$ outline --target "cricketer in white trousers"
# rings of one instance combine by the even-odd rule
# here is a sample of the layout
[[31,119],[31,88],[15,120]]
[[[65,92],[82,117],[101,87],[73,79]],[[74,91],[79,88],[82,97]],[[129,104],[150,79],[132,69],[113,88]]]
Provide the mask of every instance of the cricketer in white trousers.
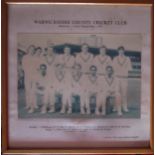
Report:
[[72,87],[71,83],[72,77],[72,66],[74,65],[75,61],[75,60],[74,56],[70,55],[64,55],[62,59],[62,62],[65,68],[64,84],[63,98],[62,105],[61,113],[65,113],[65,110],[68,105],[68,111],[66,112],[71,113],[72,111],[72,104],[71,99]]
[[[45,113],[47,112],[47,108],[50,100],[54,99],[50,97],[52,97],[51,94],[50,90],[52,89],[52,86],[50,81],[49,78],[48,74],[47,74],[44,76],[40,74],[37,75],[39,75],[36,81],[36,90],[35,92],[41,95],[43,95],[43,103],[41,111],[41,113]],[[37,103],[37,98],[35,98],[35,102]],[[42,89],[39,89],[40,86]]]
[[[76,64],[80,64],[82,69],[82,73],[85,75],[83,75],[83,81],[82,81],[83,83],[83,90],[86,90],[87,86],[84,86],[86,83],[84,83],[88,80],[88,76],[86,75],[85,74],[87,74],[89,71],[89,69],[92,64],[92,62],[94,58],[93,54],[89,53],[90,52],[85,52],[81,51],[81,52],[77,54],[75,60]],[[85,105],[87,110],[88,109],[87,111],[89,111],[89,104],[87,100],[88,100],[87,97],[85,97],[85,101],[83,102],[81,102],[81,112],[84,113],[85,113],[84,108]],[[82,98],[84,98],[83,95],[82,96],[81,94]],[[86,94],[86,92],[84,93]],[[84,95],[86,96],[88,95]]]
[[103,93],[102,80],[101,76],[97,75],[93,77],[91,74],[88,74],[87,77],[87,79],[85,79],[85,84],[84,84],[86,96],[86,104],[87,114],[90,114],[90,97],[95,96],[96,96],[96,108],[95,113],[98,114],[99,114],[98,108],[99,110],[99,108],[102,104],[104,98],[103,97]]
[[48,89],[47,91],[49,91],[48,94],[48,98],[49,108],[50,108],[49,112],[54,112],[55,110],[55,88],[56,90],[54,82],[55,78],[55,70],[56,60],[56,56],[52,55],[46,55],[48,56],[44,56],[44,64],[46,64],[47,68],[48,79],[49,81],[49,85],[51,85]]
[[102,114],[105,115],[106,113],[106,105],[105,107],[106,103],[106,100],[108,96],[112,96],[115,97],[115,101],[114,99],[115,103],[114,104],[116,109],[118,113],[118,115],[122,115],[121,108],[121,99],[120,92],[119,83],[119,79],[116,77],[115,76],[109,77],[107,75],[103,77],[102,80],[102,86],[104,89],[102,96],[103,96]]
[[[65,91],[64,84],[65,81],[64,80],[65,72],[63,64],[56,64],[54,76],[53,82],[54,96],[55,99],[55,96],[59,94],[62,95],[62,102],[63,102],[64,99],[63,98],[64,96],[63,95],[64,89]],[[62,103],[62,107],[63,107],[63,103]]]
[[34,88],[35,74],[33,74],[35,70],[34,61],[34,56],[33,56],[29,54],[28,54],[24,56],[22,62],[22,66],[24,71],[24,75],[25,91],[26,105],[26,109],[29,109],[29,112],[33,112],[36,107],[37,109],[37,106],[35,102],[35,92]]
[[[41,74],[40,76],[39,69],[41,64],[42,64],[46,65],[47,69],[47,73],[46,78],[48,81],[46,81],[47,85],[45,91],[47,93],[44,93],[43,102],[43,106],[42,113],[46,112],[45,107],[47,107],[49,103],[51,110],[48,112],[55,111],[53,110],[54,108],[54,100],[53,95],[54,97],[53,93],[54,94],[52,83],[53,70],[55,59],[53,56],[45,56],[41,55],[42,56],[34,56],[33,59],[33,68],[34,68],[32,73],[35,84],[38,80],[41,81],[40,78]],[[35,105],[37,108],[36,93],[33,98]],[[47,57],[48,57],[48,61],[47,62]],[[33,91],[36,91],[34,90],[35,88],[34,89],[33,87]],[[34,85],[32,86],[34,87]],[[33,92],[32,94],[34,94]]]
[[83,85],[86,81],[85,82],[86,78],[85,80],[86,75],[82,73],[80,73],[82,74],[78,76],[80,76],[76,81],[75,78],[72,77],[71,84],[72,82],[72,95],[71,93],[72,97],[74,95],[79,95],[80,97],[80,110],[81,114],[84,114],[85,113],[84,108],[84,107],[86,103],[85,88],[83,88]]
[[132,67],[130,58],[129,58],[125,56],[118,56],[114,58],[113,63],[115,74],[115,75],[119,77],[119,81],[121,96],[122,107],[125,112],[129,111],[128,110],[127,100],[128,88],[128,73],[131,69],[132,71]]

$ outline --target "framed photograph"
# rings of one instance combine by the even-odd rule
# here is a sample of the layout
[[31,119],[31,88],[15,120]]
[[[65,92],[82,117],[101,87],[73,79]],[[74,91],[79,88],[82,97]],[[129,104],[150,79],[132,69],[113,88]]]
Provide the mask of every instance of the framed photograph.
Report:
[[2,0],[2,94],[2,152],[7,154],[12,153],[75,153],[153,153],[153,45],[153,1],[149,0],[140,2],[138,0],[132,3],[126,0],[124,2],[114,1],[110,3],[107,1],[90,1],[78,3],[69,1],[61,2],[42,1]]

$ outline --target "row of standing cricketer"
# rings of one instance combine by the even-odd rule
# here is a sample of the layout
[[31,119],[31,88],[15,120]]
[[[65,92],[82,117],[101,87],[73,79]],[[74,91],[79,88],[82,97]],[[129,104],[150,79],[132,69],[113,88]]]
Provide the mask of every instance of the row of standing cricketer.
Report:
[[106,98],[109,96],[113,96],[115,100],[113,108],[113,111],[116,111],[118,115],[122,115],[122,112],[128,112],[127,98],[128,84],[128,73],[132,68],[131,61],[129,57],[124,55],[125,50],[123,46],[118,48],[118,55],[113,60],[106,54],[107,48],[103,46],[99,48],[99,54],[95,56],[89,52],[89,48],[87,44],[83,44],[81,47],[81,52],[77,53],[76,56],[71,55],[71,50],[69,46],[64,46],[64,54],[55,54],[53,45],[48,46],[47,50],[43,51],[42,48],[31,45],[27,48],[26,54],[23,58],[22,63],[22,67],[24,71],[25,76],[24,74],[26,104],[26,108],[29,113],[33,113],[38,107],[36,94],[38,93],[43,95],[43,104],[41,108],[41,113],[51,112],[55,112],[55,94],[62,94],[62,104],[60,113],[72,113],[72,103],[74,95],[80,95],[80,114],[90,114],[90,97],[94,94],[96,97],[96,104],[95,115],[106,115]]

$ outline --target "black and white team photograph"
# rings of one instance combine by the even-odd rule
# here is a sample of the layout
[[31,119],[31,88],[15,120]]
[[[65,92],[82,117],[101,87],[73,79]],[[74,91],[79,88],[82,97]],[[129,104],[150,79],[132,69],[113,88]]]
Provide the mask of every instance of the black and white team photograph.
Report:
[[21,118],[104,118],[140,118],[141,100],[140,102],[141,88],[141,36],[137,34],[90,34],[25,34],[19,33],[17,40],[18,44],[17,55],[18,95],[18,117]]

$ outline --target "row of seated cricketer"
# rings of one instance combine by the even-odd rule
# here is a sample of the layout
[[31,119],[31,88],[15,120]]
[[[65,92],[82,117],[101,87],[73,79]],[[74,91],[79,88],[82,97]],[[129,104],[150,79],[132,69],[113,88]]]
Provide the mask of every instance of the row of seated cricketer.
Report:
[[96,102],[95,115],[106,115],[106,100],[108,96],[113,96],[115,100],[114,99],[113,111],[117,112],[118,116],[123,114],[123,112],[129,112],[127,99],[128,89],[128,72],[132,70],[132,66],[130,58],[125,55],[125,49],[122,45],[118,49],[119,55],[112,60],[106,53],[107,48],[103,45],[99,50],[99,55],[94,57],[90,52],[87,44],[83,44],[81,47],[81,51],[75,57],[71,55],[71,50],[69,46],[64,47],[64,54],[56,54],[52,46],[47,47],[47,50],[43,52],[40,48],[36,48],[33,44],[26,49],[26,53],[23,57],[22,62],[22,68],[24,71],[25,95],[26,101],[26,107],[25,107],[28,111],[28,113],[33,113],[38,107],[36,94],[41,94],[43,97],[43,103],[40,112],[43,113],[51,112],[55,112],[55,98],[56,94],[62,94],[62,104],[61,108],[60,113],[72,113],[72,103],[74,95],[80,95],[80,114],[91,114],[90,105],[90,97],[94,95],[96,96]]

